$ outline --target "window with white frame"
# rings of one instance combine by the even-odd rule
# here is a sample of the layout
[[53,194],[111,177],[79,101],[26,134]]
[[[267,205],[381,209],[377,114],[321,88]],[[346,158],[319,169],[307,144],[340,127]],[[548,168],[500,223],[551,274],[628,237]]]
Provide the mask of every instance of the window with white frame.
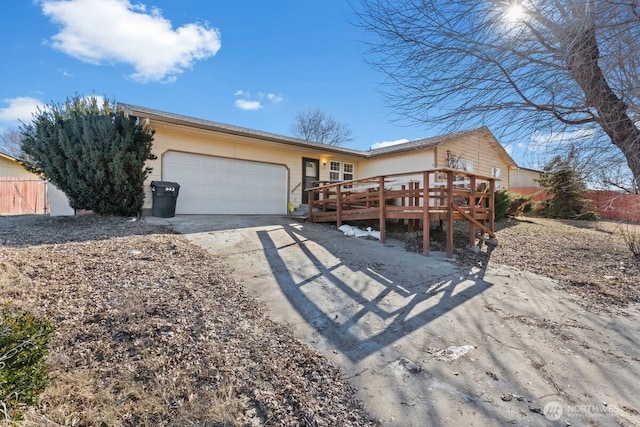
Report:
[[336,161],[330,161],[330,166],[329,179],[333,181],[353,180],[355,178],[354,169],[354,165],[349,163],[343,163]]
[[455,156],[449,151],[447,151],[447,167],[450,167],[452,169],[456,169],[465,171],[469,172],[473,172],[473,161],[465,159],[461,156]]
[[355,179],[354,178],[354,164],[344,163],[343,166],[343,180],[347,181]]
[[329,177],[331,181],[338,181],[342,179],[340,179],[341,171],[341,163],[336,161],[331,161],[330,164],[330,177]]
[[491,177],[495,178],[497,179],[495,183],[495,189],[500,188],[501,183],[502,182],[498,180],[501,178],[501,169],[497,167],[492,167],[491,170]]
[[461,157],[451,155],[448,159],[448,167],[454,169],[463,170],[469,172],[473,172],[473,161],[465,159]]
[[[447,151],[447,165],[449,168],[468,172],[473,172],[473,161],[465,159],[460,156],[456,156]],[[463,189],[470,189],[470,180],[468,176],[464,175],[454,177],[454,188]]]

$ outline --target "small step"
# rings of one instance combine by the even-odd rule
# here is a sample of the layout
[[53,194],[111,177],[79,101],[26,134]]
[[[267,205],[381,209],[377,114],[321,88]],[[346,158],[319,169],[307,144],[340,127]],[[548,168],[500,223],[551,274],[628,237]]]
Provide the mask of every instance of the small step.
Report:
[[303,205],[298,206],[293,212],[289,211],[287,216],[296,217],[305,217],[305,219],[308,215],[308,208],[309,208],[307,204],[303,204]]

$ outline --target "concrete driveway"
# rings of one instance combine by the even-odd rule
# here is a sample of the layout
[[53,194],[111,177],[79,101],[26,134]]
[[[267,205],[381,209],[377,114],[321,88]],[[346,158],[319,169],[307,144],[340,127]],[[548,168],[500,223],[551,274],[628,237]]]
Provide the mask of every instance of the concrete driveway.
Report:
[[486,269],[464,269],[437,253],[429,257],[405,251],[402,243],[389,239],[385,246],[378,241],[345,236],[334,228],[275,216],[178,216],[167,220],[177,232],[219,257],[232,269],[233,276],[268,306],[271,319],[290,325],[297,337],[341,367],[346,378],[356,387],[369,412],[387,426],[462,425],[583,425],[640,425],[640,358],[640,316],[637,309],[627,316],[613,317],[584,313],[568,294],[555,288],[551,279],[493,264]]

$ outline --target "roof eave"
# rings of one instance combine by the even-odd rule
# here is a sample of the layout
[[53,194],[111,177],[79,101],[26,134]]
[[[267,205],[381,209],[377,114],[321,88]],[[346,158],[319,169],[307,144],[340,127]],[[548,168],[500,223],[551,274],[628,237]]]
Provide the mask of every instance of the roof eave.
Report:
[[257,138],[265,141],[303,148],[318,150],[345,155],[355,156],[365,158],[368,156],[363,152],[319,143],[315,143],[283,136],[226,125],[210,121],[197,119],[179,115],[170,114],[135,106],[128,104],[119,104],[127,113],[133,116],[146,118],[165,123],[211,131],[219,132],[231,135],[253,138]]
[[1,152],[0,153],[0,157],[2,157],[11,161],[18,162],[20,161],[16,158],[5,153]]

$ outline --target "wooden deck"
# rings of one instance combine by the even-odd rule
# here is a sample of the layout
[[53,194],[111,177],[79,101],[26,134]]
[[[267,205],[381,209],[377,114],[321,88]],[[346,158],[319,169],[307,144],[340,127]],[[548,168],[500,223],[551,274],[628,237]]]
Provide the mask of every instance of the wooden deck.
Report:
[[494,238],[494,195],[496,178],[478,175],[458,170],[445,168],[382,176],[358,180],[336,182],[320,181],[316,187],[306,189],[309,193],[309,220],[313,222],[335,222],[338,227],[344,222],[360,220],[379,220],[381,243],[385,242],[386,227],[384,222],[388,219],[407,219],[409,231],[415,231],[421,224],[422,230],[424,254],[429,256],[430,230],[430,222],[438,220],[446,222],[447,243],[446,248],[448,258],[453,256],[453,222],[461,220],[469,222],[469,245],[475,245],[477,229]]

